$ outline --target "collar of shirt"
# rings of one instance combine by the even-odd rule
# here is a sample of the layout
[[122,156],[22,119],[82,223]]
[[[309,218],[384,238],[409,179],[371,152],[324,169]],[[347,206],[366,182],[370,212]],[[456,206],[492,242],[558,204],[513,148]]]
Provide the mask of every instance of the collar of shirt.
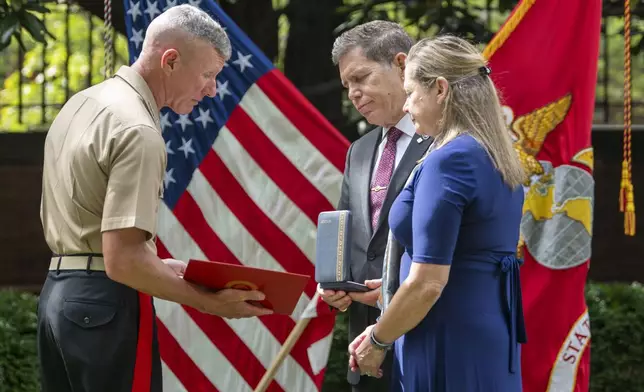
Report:
[[143,77],[131,67],[123,65],[119,69],[115,75],[121,78],[133,88],[143,99],[151,115],[160,130],[161,129],[160,118],[160,111],[157,105],[151,90]]
[[[414,125],[409,114],[405,114],[399,121],[395,126],[397,128],[402,131],[405,136],[406,134],[409,138],[413,138],[416,133],[416,130]],[[382,132],[382,136],[381,140],[385,139],[386,135],[390,128],[384,128],[383,126]]]

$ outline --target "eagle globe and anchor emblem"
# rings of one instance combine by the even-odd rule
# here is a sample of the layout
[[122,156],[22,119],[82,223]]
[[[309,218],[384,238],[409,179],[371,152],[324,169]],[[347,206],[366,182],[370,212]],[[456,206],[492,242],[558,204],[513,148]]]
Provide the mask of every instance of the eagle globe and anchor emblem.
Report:
[[569,93],[553,102],[524,115],[515,118],[511,107],[503,106],[506,123],[513,140],[513,144],[529,177],[524,184],[525,196],[518,248],[519,255],[523,256],[524,245],[536,261],[547,268],[556,269],[571,268],[582,264],[590,258],[591,247],[594,187],[593,170],[593,148],[589,147],[576,152],[571,160],[578,165],[563,164],[556,167],[550,162],[545,160],[540,161],[536,158],[550,132],[563,122],[571,106],[572,97]]

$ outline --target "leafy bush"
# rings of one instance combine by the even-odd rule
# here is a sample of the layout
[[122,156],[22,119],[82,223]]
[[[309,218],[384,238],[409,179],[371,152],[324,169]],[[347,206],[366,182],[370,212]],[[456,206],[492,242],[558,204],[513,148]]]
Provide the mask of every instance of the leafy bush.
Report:
[[348,313],[337,312],[336,321],[331,349],[327,366],[324,382],[322,388],[322,392],[343,392],[352,390],[347,382],[348,352]]
[[39,391],[39,384],[36,339],[37,307],[37,299],[34,295],[7,290],[0,291],[0,392],[34,392]]
[[[609,283],[590,283],[587,287],[587,300],[589,309],[592,335],[591,350],[591,392],[644,392],[644,288],[639,284]],[[30,294],[0,290],[0,392],[35,392],[39,390],[37,353],[36,346],[36,311],[37,297]],[[349,392],[350,388],[346,381],[346,375],[348,359],[347,348],[347,313],[338,313],[337,320],[323,387],[323,392]]]
[[[586,291],[586,295],[592,332],[591,351],[591,369],[590,392],[644,392],[644,288],[641,284],[609,283],[588,283]],[[326,375],[322,392],[343,392],[351,390],[346,381],[346,372],[348,360],[347,347],[348,343],[347,332],[348,317],[342,313],[336,318],[336,327]]]
[[590,388],[591,392],[611,392],[624,391],[633,392],[644,391],[644,288],[639,284],[635,283],[630,285],[624,284],[588,284],[587,295],[591,327],[591,377]]

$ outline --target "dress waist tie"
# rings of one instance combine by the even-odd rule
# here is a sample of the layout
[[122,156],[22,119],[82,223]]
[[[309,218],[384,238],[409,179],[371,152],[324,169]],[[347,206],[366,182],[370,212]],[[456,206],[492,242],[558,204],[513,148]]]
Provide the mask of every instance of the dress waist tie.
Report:
[[527,342],[527,337],[523,309],[521,290],[520,272],[519,268],[523,261],[518,259],[514,255],[502,256],[500,267],[503,274],[503,283],[504,287],[502,289],[510,331],[510,349],[509,368],[511,373],[516,373],[518,364],[518,353],[519,344]]

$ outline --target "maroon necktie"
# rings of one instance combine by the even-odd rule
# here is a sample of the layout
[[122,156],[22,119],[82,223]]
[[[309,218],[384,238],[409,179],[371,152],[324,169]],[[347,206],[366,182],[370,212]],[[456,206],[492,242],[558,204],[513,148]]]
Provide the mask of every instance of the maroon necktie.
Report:
[[387,133],[387,141],[380,159],[375,175],[371,184],[370,192],[372,219],[372,229],[375,231],[384,201],[394,168],[396,152],[396,145],[398,140],[402,135],[403,132],[393,126]]

